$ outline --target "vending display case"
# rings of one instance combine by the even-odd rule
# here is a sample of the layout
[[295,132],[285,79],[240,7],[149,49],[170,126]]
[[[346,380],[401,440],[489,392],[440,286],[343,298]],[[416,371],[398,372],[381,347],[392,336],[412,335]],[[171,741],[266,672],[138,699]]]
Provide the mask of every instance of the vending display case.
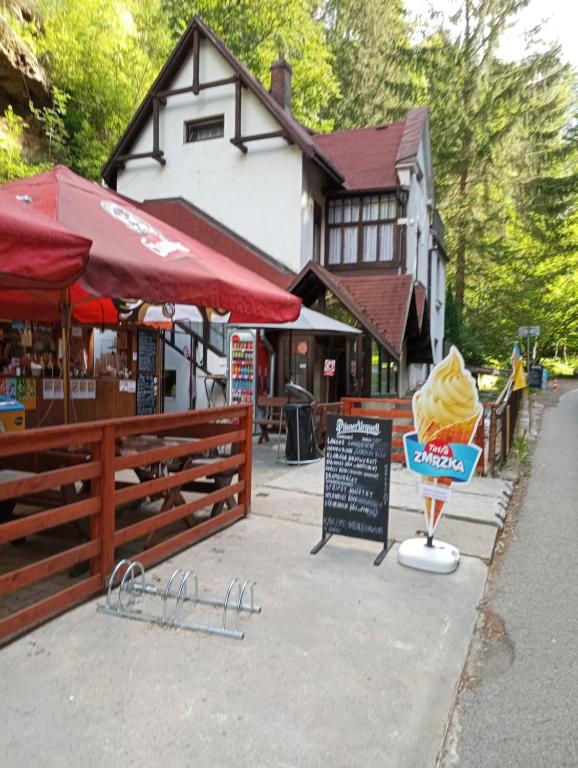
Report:
[[228,351],[229,355],[228,403],[232,405],[237,404],[250,404],[255,406],[256,390],[256,356],[257,348],[255,332],[251,330],[233,331],[229,335]]

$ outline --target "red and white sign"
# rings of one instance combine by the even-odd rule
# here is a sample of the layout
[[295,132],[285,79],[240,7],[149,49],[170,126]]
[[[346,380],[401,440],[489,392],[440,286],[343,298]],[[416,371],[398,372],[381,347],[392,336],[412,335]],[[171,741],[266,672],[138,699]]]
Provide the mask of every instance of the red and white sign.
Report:
[[331,377],[335,376],[336,361],[333,359],[326,359],[324,362],[324,376]]

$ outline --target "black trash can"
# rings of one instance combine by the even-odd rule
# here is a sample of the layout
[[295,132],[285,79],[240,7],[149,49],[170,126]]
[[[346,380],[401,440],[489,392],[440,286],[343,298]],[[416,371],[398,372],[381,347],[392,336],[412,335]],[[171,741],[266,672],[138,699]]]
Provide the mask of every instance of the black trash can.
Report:
[[528,383],[530,387],[537,388],[542,388],[542,375],[543,367],[539,365],[532,365],[529,370]]
[[286,444],[286,459],[289,464],[298,464],[318,460],[318,455],[314,427],[312,403],[289,403],[284,406],[286,418],[287,439]]

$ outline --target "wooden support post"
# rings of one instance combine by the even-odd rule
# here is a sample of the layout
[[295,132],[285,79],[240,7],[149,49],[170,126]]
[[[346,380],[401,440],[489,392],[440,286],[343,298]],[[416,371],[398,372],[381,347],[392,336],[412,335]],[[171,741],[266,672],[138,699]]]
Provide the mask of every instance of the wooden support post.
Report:
[[241,142],[242,133],[241,129],[242,117],[242,84],[240,78],[237,78],[235,85],[235,117],[234,136],[232,143],[244,153],[247,153],[247,147]]
[[511,437],[512,439],[511,430],[511,407],[509,403],[506,407],[506,434],[505,447],[506,447],[504,459],[505,460],[510,451],[511,445]]
[[154,97],[153,100],[153,154],[158,155],[160,154],[159,136],[159,102],[158,98]]
[[239,480],[244,482],[244,487],[239,496],[239,504],[244,506],[244,515],[249,514],[251,506],[252,484],[252,477],[253,423],[253,410],[252,406],[247,406],[246,412],[241,418],[241,425],[245,432],[244,440],[241,446],[241,450],[245,455],[245,461],[239,468]]

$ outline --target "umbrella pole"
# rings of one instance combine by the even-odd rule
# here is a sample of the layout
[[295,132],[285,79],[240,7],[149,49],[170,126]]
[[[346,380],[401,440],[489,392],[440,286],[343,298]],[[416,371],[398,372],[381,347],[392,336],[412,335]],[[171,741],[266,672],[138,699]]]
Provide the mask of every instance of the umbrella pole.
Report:
[[69,346],[70,334],[71,312],[70,295],[68,287],[62,291],[61,295],[62,357],[64,421],[65,424],[69,424],[71,420],[70,381],[70,357]]

